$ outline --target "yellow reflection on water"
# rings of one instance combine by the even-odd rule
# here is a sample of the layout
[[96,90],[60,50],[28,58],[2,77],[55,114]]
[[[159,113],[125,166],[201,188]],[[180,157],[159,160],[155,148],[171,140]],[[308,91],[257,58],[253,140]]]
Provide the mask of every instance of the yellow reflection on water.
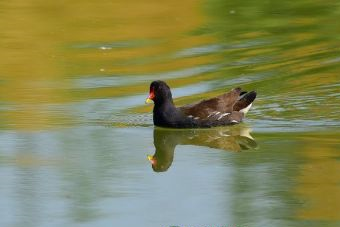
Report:
[[338,157],[338,150],[336,147],[338,139],[317,142],[317,137],[311,141],[310,139],[305,140],[305,147],[301,150],[307,162],[301,166],[301,170],[297,178],[298,184],[296,190],[297,193],[305,205],[300,208],[297,213],[298,218],[309,220],[330,220],[339,221],[340,219],[339,215],[340,205],[340,167]]
[[[1,126],[19,129],[38,130],[54,125],[75,121],[71,115],[64,112],[45,110],[48,105],[68,103],[81,99],[86,99],[118,96],[146,92],[149,81],[144,84],[124,86],[118,88],[72,89],[75,83],[70,79],[84,75],[101,76],[116,74],[123,75],[167,72],[214,62],[215,58],[210,56],[203,56],[192,58],[177,58],[176,53],[180,50],[198,45],[204,45],[215,41],[212,37],[207,35],[197,36],[188,35],[195,28],[202,24],[204,18],[200,8],[201,1],[191,0],[162,2],[151,0],[133,2],[125,1],[71,1],[46,2],[35,0],[24,1],[20,0],[1,3],[0,24],[2,31],[0,38],[0,75],[1,91],[0,101],[9,105],[0,113]],[[112,44],[119,46],[101,50],[100,45]],[[82,45],[89,45],[89,48],[77,48]]]

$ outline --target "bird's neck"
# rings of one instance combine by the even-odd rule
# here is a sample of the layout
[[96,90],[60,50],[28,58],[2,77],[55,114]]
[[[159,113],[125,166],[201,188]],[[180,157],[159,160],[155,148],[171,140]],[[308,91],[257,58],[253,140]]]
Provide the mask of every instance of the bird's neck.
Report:
[[173,100],[164,100],[163,102],[159,103],[156,102],[154,106],[153,113],[153,120],[155,125],[158,126],[170,126],[174,121],[177,117],[178,111],[176,107],[174,105],[172,101]]
[[160,101],[162,102],[157,102],[156,100],[153,111],[154,113],[157,112],[161,111],[162,112],[172,111],[176,109],[175,105],[174,104],[172,99],[168,99],[164,100]]

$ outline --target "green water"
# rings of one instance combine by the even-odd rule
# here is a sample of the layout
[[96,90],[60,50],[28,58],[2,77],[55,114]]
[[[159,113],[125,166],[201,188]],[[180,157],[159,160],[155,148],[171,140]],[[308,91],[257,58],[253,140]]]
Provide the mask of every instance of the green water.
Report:
[[[156,227],[177,226],[184,227],[228,226],[243,227],[302,226],[311,227],[340,225],[340,24],[340,1],[294,1],[296,2],[195,0],[161,2],[157,1],[71,1],[47,2],[35,0],[0,2],[0,203],[1,213],[0,226],[26,227],[65,226],[135,226]],[[236,126],[204,130],[173,130],[154,128],[152,122],[152,106],[144,104],[150,82],[157,79],[166,80],[171,87],[176,104],[181,105],[217,95],[238,86],[246,90],[257,90],[258,96],[244,123]]]

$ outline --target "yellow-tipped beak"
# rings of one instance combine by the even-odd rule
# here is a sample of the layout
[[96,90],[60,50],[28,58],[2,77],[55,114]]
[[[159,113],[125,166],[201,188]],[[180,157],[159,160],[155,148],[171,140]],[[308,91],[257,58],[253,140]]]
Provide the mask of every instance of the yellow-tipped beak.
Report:
[[147,98],[145,102],[146,104],[150,104],[153,103],[153,100],[149,98]]

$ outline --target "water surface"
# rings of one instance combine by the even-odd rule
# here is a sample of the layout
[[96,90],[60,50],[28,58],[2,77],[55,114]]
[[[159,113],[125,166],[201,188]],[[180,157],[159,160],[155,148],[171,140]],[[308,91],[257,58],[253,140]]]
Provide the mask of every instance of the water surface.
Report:
[[[231,2],[218,0],[196,1],[191,0],[162,2],[149,0],[136,2],[116,1],[98,1],[46,2],[18,0],[0,3],[0,87],[0,188],[1,226],[148,226],[241,226],[340,226],[340,116],[340,77],[339,26],[340,4],[336,1],[313,1],[283,2],[253,1]],[[237,126],[203,130],[177,130],[155,129],[152,123],[151,106],[143,105],[150,82],[157,79],[166,80],[172,88],[175,103],[179,105],[214,96],[238,86],[246,90],[257,90],[258,97],[245,122]]]

